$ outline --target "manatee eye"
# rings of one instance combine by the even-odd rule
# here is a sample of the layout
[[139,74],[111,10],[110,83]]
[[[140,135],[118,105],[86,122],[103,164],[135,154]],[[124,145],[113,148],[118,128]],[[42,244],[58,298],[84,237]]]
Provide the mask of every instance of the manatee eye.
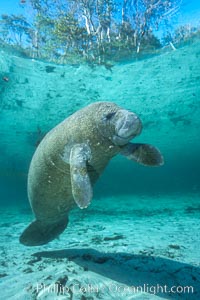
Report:
[[105,116],[106,121],[107,120],[108,121],[112,119],[112,118],[116,113],[117,112],[112,112],[108,114]]

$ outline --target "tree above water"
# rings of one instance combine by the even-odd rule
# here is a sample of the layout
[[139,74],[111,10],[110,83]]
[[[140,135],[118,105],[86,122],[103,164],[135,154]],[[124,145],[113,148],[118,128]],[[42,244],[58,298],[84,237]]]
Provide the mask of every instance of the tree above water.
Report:
[[26,5],[32,13],[32,18],[23,16],[5,15],[1,17],[1,42],[14,45],[19,46],[27,52],[29,56],[58,61],[83,60],[100,64],[110,60],[118,60],[142,52],[160,47],[160,43],[154,32],[159,29],[159,26],[168,23],[178,11],[182,0],[30,0]]

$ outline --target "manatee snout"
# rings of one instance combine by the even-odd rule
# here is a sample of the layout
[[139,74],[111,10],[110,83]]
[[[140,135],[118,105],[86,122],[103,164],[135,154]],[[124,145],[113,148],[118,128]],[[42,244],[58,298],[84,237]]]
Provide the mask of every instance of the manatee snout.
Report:
[[114,143],[117,145],[122,145],[126,144],[129,140],[140,134],[142,129],[142,123],[138,116],[134,113],[130,112],[127,110],[122,109],[118,111],[116,115],[117,120],[115,124],[115,130]]

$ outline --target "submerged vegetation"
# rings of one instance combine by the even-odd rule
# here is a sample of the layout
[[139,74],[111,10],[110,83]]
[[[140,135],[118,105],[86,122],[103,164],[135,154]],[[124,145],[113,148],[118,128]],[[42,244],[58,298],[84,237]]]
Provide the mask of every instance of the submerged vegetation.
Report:
[[[29,0],[20,2],[24,7],[25,15],[2,15],[0,22],[0,42],[1,46],[11,46],[25,55],[29,57],[43,59],[61,63],[86,61],[90,63],[106,64],[111,61],[118,61],[125,58],[135,56],[153,49],[157,49],[161,47],[161,42],[155,35],[154,31],[159,30],[160,26],[167,26],[180,9],[181,0],[73,0]],[[174,37],[170,34],[165,34],[164,40],[172,42]]]

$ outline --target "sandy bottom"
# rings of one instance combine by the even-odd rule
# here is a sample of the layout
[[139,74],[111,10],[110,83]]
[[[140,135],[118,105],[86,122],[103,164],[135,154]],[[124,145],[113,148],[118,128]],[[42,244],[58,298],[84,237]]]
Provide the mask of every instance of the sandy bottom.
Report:
[[71,299],[75,300],[110,299],[200,299],[200,195],[175,195],[170,196],[140,197],[131,199],[129,197],[93,200],[92,204],[88,209],[83,211],[76,209],[71,212],[69,226],[59,239],[41,247],[26,247],[18,243],[19,236],[22,231],[33,218],[28,208],[8,206],[1,208],[0,245],[1,256],[0,269],[0,281],[1,299],[17,300],[42,299]]

